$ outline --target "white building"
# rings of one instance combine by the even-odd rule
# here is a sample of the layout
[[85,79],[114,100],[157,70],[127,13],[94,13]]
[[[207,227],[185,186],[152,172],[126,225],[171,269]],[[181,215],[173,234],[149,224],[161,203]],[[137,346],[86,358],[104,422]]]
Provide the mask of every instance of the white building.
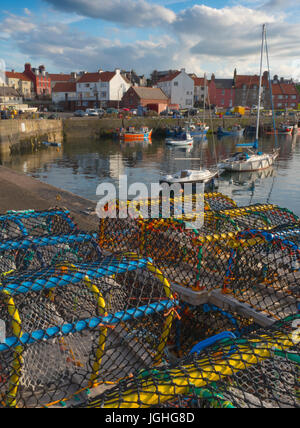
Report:
[[14,88],[5,86],[0,86],[0,110],[8,108],[9,106],[18,108],[22,103],[24,99],[20,95]]
[[76,86],[76,82],[62,82],[60,83],[56,83],[52,90],[52,101],[54,104],[58,104],[64,102],[64,103],[73,101],[76,102],[77,100]]
[[194,100],[195,104],[201,104],[201,108],[203,106],[205,101],[207,100],[208,90],[208,83],[206,79],[204,78],[193,77],[194,83]]
[[119,69],[118,69],[113,72],[104,72],[100,70],[96,73],[86,73],[76,82],[77,102],[77,108],[109,107],[109,106],[117,108],[123,96],[131,86],[130,82],[121,73]]
[[168,75],[158,81],[157,85],[168,97],[171,101],[171,104],[175,104],[179,105],[179,108],[192,108],[194,104],[194,81],[185,71],[183,68],[182,70]]

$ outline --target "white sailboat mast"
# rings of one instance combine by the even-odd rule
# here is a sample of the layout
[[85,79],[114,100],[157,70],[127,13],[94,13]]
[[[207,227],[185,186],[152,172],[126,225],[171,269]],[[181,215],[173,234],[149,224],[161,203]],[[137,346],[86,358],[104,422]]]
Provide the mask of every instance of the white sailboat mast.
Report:
[[265,36],[266,26],[267,25],[263,24],[262,35],[261,55],[260,64],[260,75],[259,86],[258,105],[257,117],[256,132],[256,142],[258,142],[259,135],[259,131],[260,111],[261,106],[262,88],[262,76],[263,58],[264,46]]

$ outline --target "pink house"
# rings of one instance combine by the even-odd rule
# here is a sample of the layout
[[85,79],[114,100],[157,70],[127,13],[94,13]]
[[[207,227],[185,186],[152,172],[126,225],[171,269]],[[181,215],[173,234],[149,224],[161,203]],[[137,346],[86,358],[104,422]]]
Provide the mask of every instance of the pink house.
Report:
[[235,104],[235,92],[234,83],[233,79],[215,79],[216,93],[215,105],[222,108],[227,109],[231,108],[236,105]]
[[44,66],[42,65],[38,67],[40,68],[33,68],[32,69],[31,64],[27,63],[25,65],[25,69],[23,73],[24,75],[32,81],[35,94],[39,97],[40,96],[51,96],[52,91],[51,84],[51,78],[50,78],[46,75],[46,71]]

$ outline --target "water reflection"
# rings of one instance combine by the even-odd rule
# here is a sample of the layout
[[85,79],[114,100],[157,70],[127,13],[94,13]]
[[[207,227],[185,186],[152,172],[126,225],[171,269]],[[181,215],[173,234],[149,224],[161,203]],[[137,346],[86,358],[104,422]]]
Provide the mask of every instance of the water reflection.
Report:
[[[11,168],[31,175],[45,182],[64,189],[94,201],[97,201],[96,188],[102,181],[117,184],[119,175],[128,175],[128,185],[137,182],[145,183],[150,190],[150,183],[158,183],[162,175],[171,174],[182,169],[197,169],[201,166],[210,167],[242,148],[237,149],[236,144],[241,141],[235,137],[225,137],[219,138],[210,136],[206,139],[195,141],[192,147],[168,147],[163,140],[153,140],[151,144],[142,142],[134,143],[122,143],[113,140],[93,141],[88,140],[69,142],[60,149],[49,148],[36,152],[2,158],[2,164]],[[222,175],[218,183],[220,191],[235,199],[239,205],[270,202],[289,208],[300,216],[300,194],[299,190],[300,168],[300,137],[287,135],[278,136],[278,141],[281,151],[278,161],[270,170],[261,171],[257,173],[235,173]],[[260,140],[260,150],[271,151],[275,145],[275,136],[268,136]],[[252,141],[250,136],[246,141]]]

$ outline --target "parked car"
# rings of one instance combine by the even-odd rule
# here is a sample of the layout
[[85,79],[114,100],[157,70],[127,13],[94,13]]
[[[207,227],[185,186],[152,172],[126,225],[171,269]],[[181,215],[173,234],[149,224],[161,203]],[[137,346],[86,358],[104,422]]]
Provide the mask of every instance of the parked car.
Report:
[[195,116],[199,114],[199,110],[195,108],[192,108],[188,110],[184,113],[185,118],[186,117],[191,116]]
[[87,109],[86,112],[88,115],[89,116],[94,116],[92,117],[98,116],[98,112],[94,109]]
[[87,114],[86,112],[82,110],[78,110],[74,112],[74,116],[77,117],[83,117],[88,116],[88,112]]
[[163,116],[168,116],[169,115],[169,111],[167,110],[165,110],[161,112],[160,115]]
[[49,121],[50,120],[55,120],[59,119],[59,115],[55,113],[52,114],[47,117]]
[[110,114],[119,113],[118,109],[112,108],[108,108],[106,111],[107,114]]
[[175,110],[171,110],[171,116],[174,118],[183,118],[183,117],[180,112],[181,111]]
[[98,109],[95,109],[99,117],[103,117],[105,114],[105,110],[101,108],[96,108]]

